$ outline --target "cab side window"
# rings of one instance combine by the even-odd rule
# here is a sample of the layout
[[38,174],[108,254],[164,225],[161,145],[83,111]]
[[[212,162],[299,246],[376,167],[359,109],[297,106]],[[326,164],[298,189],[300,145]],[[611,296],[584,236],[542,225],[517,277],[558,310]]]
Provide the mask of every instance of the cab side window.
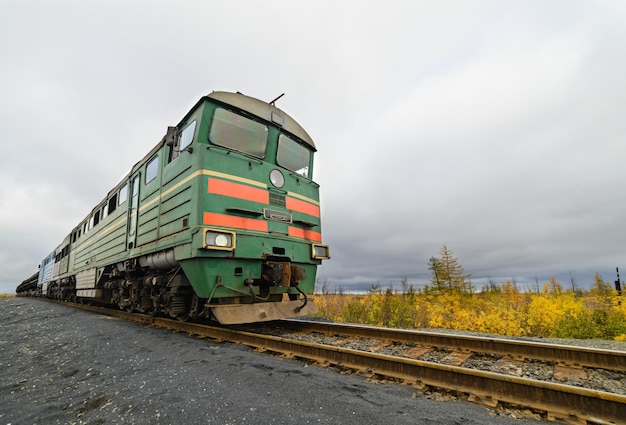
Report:
[[147,184],[156,178],[158,174],[159,157],[155,156],[152,160],[149,161],[146,167],[145,179],[145,183]]
[[169,162],[176,158],[183,151],[192,144],[194,138],[197,122],[198,121],[194,120],[184,128],[184,129],[179,135],[175,144],[171,147],[170,154]]
[[180,136],[179,147],[179,151],[181,151],[188,147],[192,143],[194,135],[197,122],[195,120],[187,126],[183,131]]

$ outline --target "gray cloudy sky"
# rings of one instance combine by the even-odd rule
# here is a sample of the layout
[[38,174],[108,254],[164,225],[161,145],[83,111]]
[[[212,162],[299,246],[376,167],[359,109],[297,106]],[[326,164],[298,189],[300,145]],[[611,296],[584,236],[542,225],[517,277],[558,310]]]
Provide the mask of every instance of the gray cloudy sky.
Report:
[[375,283],[397,285],[404,276],[417,286],[430,278],[427,263],[446,243],[479,288],[489,278],[498,283],[514,277],[522,285],[557,277],[565,285],[588,286],[595,271],[612,282],[616,265],[626,269],[625,184],[626,172],[626,2],[614,1],[464,1],[162,1],[0,1],[0,129],[2,133],[0,164],[0,292],[11,292],[119,180],[201,96],[215,90],[238,91],[268,101],[285,92],[277,104],[301,123],[318,144],[316,179],[322,186],[323,241],[331,245],[332,258],[319,271],[331,288],[364,289]]

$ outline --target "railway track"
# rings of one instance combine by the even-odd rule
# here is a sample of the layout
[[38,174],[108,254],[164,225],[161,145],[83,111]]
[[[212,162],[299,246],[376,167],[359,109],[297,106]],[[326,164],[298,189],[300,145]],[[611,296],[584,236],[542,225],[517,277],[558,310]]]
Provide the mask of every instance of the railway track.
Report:
[[565,368],[579,368],[583,367],[600,368],[618,371],[626,371],[626,352],[579,347],[511,339],[440,333],[366,326],[291,320],[284,320],[279,323],[285,329],[300,332],[315,332],[330,335],[352,336],[377,340],[387,343],[405,343],[425,347],[444,347],[459,353],[461,358],[468,353],[483,353],[498,354],[516,360],[534,359],[554,362]]
[[[547,420],[581,424],[617,424],[626,422],[626,396],[592,389],[457,366],[476,353],[488,353],[506,356],[507,361],[520,362],[526,359],[538,359],[551,362],[564,369],[580,370],[584,367],[601,368],[621,372],[626,370],[626,353],[494,338],[487,338],[314,322],[282,321],[277,323],[275,328],[265,326],[253,331],[230,327],[221,327],[148,316],[97,307],[69,304],[83,309],[140,323],[186,333],[198,337],[247,345],[255,349],[303,359],[325,365],[335,365],[375,376],[391,378],[410,385],[434,387],[468,394],[470,400],[494,407],[502,402],[544,412]],[[454,364],[433,362],[377,352],[389,344],[407,344],[419,351],[433,347],[447,349],[451,359],[458,359]],[[314,342],[315,338],[306,338],[306,334],[340,335],[345,338],[366,338],[380,342],[370,351]],[[267,329],[283,329],[283,336],[267,334]]]

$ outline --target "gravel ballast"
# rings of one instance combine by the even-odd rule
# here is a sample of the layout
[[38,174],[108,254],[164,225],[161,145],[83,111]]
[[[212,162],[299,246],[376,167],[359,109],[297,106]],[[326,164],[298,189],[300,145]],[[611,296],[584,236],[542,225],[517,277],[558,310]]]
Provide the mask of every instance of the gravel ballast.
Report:
[[0,300],[0,424],[227,424],[409,424],[505,424],[540,423],[532,419],[517,419],[466,401],[438,401],[426,398],[424,393],[408,386],[370,381],[360,375],[342,374],[332,368],[323,368],[299,361],[256,352],[246,347],[193,338],[186,335],[140,325],[34,299],[9,297]]

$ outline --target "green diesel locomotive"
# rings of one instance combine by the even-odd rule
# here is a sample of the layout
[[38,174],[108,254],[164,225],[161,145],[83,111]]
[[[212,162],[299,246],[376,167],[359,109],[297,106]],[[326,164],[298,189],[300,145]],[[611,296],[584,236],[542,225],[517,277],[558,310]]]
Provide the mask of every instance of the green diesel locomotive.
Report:
[[123,309],[180,318],[209,317],[225,324],[263,321],[313,314],[317,308],[307,297],[314,292],[317,265],[329,257],[329,247],[322,243],[318,184],[312,180],[313,158],[316,150],[313,140],[295,120],[274,105],[239,93],[215,92],[201,98],[176,127],[169,127],[165,136],[92,211],[41,264],[36,284],[32,276],[17,288],[18,295],[35,294],[65,300],[116,305]]

